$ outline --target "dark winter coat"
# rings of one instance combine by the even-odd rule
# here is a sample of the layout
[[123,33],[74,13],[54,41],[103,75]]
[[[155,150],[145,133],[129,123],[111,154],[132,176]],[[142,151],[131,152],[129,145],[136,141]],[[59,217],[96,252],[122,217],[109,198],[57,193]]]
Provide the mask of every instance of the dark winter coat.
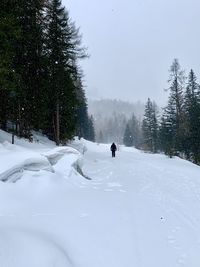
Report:
[[113,143],[110,148],[112,152],[113,151],[116,151],[117,149],[116,145],[114,144],[116,143]]

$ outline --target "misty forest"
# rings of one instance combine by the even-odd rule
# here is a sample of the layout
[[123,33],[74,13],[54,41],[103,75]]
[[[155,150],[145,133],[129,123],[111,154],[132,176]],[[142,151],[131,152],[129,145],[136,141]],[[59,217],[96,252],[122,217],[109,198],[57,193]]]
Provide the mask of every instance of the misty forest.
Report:
[[88,56],[87,51],[81,44],[81,36],[78,29],[69,16],[68,11],[64,8],[59,0],[49,1],[36,1],[15,1],[15,9],[12,8],[13,2],[1,1],[0,16],[1,16],[0,27],[0,129],[11,132],[18,136],[27,138],[31,141],[31,130],[40,131],[45,134],[58,145],[67,141],[76,136],[103,143],[115,142],[156,153],[163,152],[170,156],[177,155],[188,159],[196,163],[200,163],[200,89],[197,79],[193,70],[186,76],[177,59],[172,62],[169,74],[168,103],[166,107],[159,107],[149,96],[145,105],[139,102],[131,103],[115,100],[94,100],[87,101],[82,79],[83,73],[78,62]]
[[172,63],[169,75],[169,97],[167,107],[158,107],[149,95],[146,104],[138,103],[133,104],[115,100],[109,100],[89,101],[89,112],[82,79],[83,73],[77,60],[87,58],[87,51],[81,44],[81,36],[73,21],[69,17],[68,11],[62,7],[61,1],[56,0],[52,1],[15,1],[15,9],[11,8],[13,2],[5,1],[1,2],[0,43],[0,126],[2,130],[13,132],[18,136],[27,138],[31,141],[31,130],[40,131],[45,134],[59,145],[76,136],[83,137],[89,140],[95,140],[96,135],[96,142],[109,143],[113,141],[127,146],[131,146],[153,152],[165,152],[168,156],[179,155],[198,163],[200,163],[200,89],[194,71],[189,72],[187,79],[176,58]]
[[[192,68],[187,78],[177,59],[174,59],[170,68],[169,75],[169,88],[165,90],[169,93],[168,103],[166,107],[160,107],[149,97],[145,105],[140,103],[132,104],[120,101],[103,100],[92,103],[90,109],[92,114],[96,132],[96,141],[108,143],[114,141],[120,144],[131,146],[155,153],[163,152],[171,157],[176,155],[192,161],[196,163],[200,163],[200,85]],[[101,108],[98,107],[98,103]]]

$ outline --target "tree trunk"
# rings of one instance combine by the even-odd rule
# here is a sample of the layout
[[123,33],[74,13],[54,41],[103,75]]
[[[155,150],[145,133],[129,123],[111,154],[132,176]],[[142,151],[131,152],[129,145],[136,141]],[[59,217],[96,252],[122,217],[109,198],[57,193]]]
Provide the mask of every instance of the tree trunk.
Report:
[[59,106],[59,101],[57,98],[56,109],[56,145],[58,146],[60,143],[60,121]]

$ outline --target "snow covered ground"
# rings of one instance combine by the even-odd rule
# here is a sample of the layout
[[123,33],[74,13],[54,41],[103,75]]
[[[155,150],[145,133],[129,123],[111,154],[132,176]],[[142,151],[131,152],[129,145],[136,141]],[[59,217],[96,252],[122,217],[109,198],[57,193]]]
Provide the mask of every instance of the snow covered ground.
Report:
[[[8,141],[12,138],[0,130],[0,255],[0,267],[7,267],[170,267],[200,267],[200,167],[178,158],[170,159],[162,155],[155,155],[141,152],[133,148],[120,147],[115,159],[110,156],[109,145],[91,143],[84,140],[77,141],[72,145],[79,150],[69,147],[57,147],[45,138],[37,135],[34,137],[40,142],[28,143],[23,140],[16,140],[16,145],[11,145]],[[81,168],[85,177],[77,172]],[[86,153],[82,155],[78,150]]]

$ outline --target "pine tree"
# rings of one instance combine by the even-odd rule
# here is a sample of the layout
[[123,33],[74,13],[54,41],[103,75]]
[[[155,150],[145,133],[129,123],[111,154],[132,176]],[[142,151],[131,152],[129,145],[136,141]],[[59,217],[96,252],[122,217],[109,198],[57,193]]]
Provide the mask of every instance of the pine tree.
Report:
[[165,109],[165,111],[163,115],[162,114],[161,121],[159,131],[159,136],[160,146],[161,150],[165,152],[165,154],[170,156],[171,157],[173,156],[174,152],[175,145],[174,142],[175,131],[174,124],[175,124],[174,119],[171,114],[173,113],[171,111],[169,116]]
[[[44,65],[44,26],[44,18],[45,0],[23,0],[19,1],[1,1],[1,11],[5,10],[4,15],[2,12],[1,14],[1,18],[5,18],[0,22],[5,22],[6,28],[5,32],[10,33],[6,42],[4,39],[4,47],[1,48],[5,55],[6,47],[10,50],[9,56],[11,60],[8,65],[7,72],[10,72],[9,76],[4,75],[4,79],[8,85],[10,93],[7,96],[8,104],[6,105],[9,109],[5,112],[7,115],[7,122],[10,118],[9,111],[14,110],[11,121],[15,122],[18,135],[31,138],[31,129],[38,129],[40,124],[42,102],[43,98],[41,93],[44,89],[44,79],[44,73],[47,65]],[[8,28],[12,27],[14,26],[12,33],[8,31]],[[0,77],[1,82],[4,80]]]
[[7,127],[7,123],[12,120],[12,124],[16,124],[16,93],[20,77],[16,70],[14,66],[15,48],[15,44],[19,41],[21,33],[20,28],[17,22],[15,14],[13,10],[13,4],[9,1],[1,1],[0,4],[0,65],[0,128],[4,130],[8,130]]
[[88,140],[93,141],[94,143],[95,139],[95,135],[94,122],[93,116],[91,115],[88,119],[88,130],[89,128],[88,135]]
[[139,148],[141,141],[141,135],[140,126],[138,121],[135,115],[133,113],[132,116],[128,123],[129,123],[129,128],[131,132],[132,140],[133,138],[133,146],[136,146],[134,147]]
[[153,104],[149,97],[145,107],[145,111],[144,118],[142,124],[143,139],[144,144],[144,148],[152,152],[157,152],[158,144],[158,122],[156,109],[156,105],[155,103]]
[[123,141],[124,145],[129,147],[133,146],[133,140],[132,131],[131,133],[130,129],[128,122],[124,133]]
[[185,139],[185,152],[188,158],[192,159],[196,163],[200,162],[200,87],[198,83],[197,84],[197,79],[195,75],[193,70],[191,70],[189,74],[184,101],[185,118],[186,118],[185,124],[187,135]]
[[95,136],[94,125],[93,117],[88,115],[87,101],[85,96],[85,92],[82,85],[81,78],[79,78],[76,84],[76,94],[78,102],[76,108],[75,112],[76,114],[76,130],[75,134],[80,138],[82,137],[88,140],[93,141],[95,140]]
[[[172,64],[170,71],[170,77],[169,81],[170,85],[169,89],[170,93],[167,106],[164,110],[164,112],[161,125],[160,134],[161,135],[162,145],[166,153],[170,153],[170,155],[184,150],[184,137],[185,133],[184,128],[184,121],[183,98],[183,94],[184,84],[185,80],[184,73],[181,69],[179,63],[177,59],[175,59]],[[165,137],[167,144],[167,151],[165,144]]]
[[[80,47],[81,42],[81,38],[78,31],[73,23],[70,21],[68,13],[62,5],[60,0],[51,0],[47,12],[47,18],[49,22],[47,33],[47,47],[49,62],[49,73],[50,81],[48,94],[50,103],[49,107],[49,112],[51,120],[47,120],[53,122],[53,127],[50,127],[53,138],[56,142],[57,146],[60,142],[61,137],[68,139],[75,129],[75,119],[73,116],[75,110],[78,102],[76,94],[76,84],[79,77],[76,63],[76,59],[86,56],[84,49]],[[65,132],[61,133],[61,128]],[[65,97],[68,96],[68,99]]]
[[21,38],[16,44],[16,53],[14,59],[14,64],[16,72],[20,74],[21,80],[20,80],[17,92],[17,100],[18,106],[17,110],[19,129],[19,135],[30,138],[31,134],[31,129],[35,128],[38,129],[40,120],[41,94],[41,90],[43,90],[43,73],[46,66],[43,67],[43,63],[44,23],[44,18],[45,0],[29,0],[27,1],[23,0],[21,1],[16,1],[14,11],[21,33]]

